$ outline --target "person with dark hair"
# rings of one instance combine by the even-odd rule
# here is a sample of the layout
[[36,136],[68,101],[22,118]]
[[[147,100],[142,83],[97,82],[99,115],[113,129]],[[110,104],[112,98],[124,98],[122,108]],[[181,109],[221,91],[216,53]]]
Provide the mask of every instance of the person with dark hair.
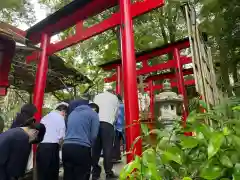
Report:
[[93,162],[92,178],[93,180],[98,179],[100,178],[101,172],[101,168],[98,163],[101,155],[101,152],[103,149],[104,167],[106,175],[106,179],[117,179],[118,177],[119,176],[115,175],[112,169],[113,168],[112,157],[112,151],[114,140],[114,126],[116,119],[117,113],[118,115],[119,102],[117,97],[113,92],[112,90],[108,90],[95,96],[94,100],[92,101],[95,103],[100,107],[99,112],[100,126],[98,135],[96,141],[94,145],[92,154]]
[[24,176],[31,148],[31,145],[39,141],[42,138],[38,138],[38,135],[41,134],[41,136],[45,134],[45,128],[43,124],[31,124],[31,125],[9,129],[9,130],[1,134],[0,135],[0,179],[3,180],[9,180],[13,179],[17,180],[19,178]]
[[89,95],[87,94],[83,94],[82,97],[74,100],[69,101],[69,104],[67,114],[67,118],[75,108],[82,105],[88,105],[89,103]]
[[23,105],[20,111],[20,113],[18,113],[11,127],[12,128],[13,128],[29,125],[35,122],[36,121],[34,117],[34,115],[37,111],[37,107],[36,109],[35,105],[31,104],[27,104]]
[[64,180],[89,180],[91,172],[91,161],[92,163],[91,154],[91,148],[92,148],[98,133],[99,129],[99,119],[98,114],[99,108],[96,104],[92,103],[88,105],[83,105],[79,106],[72,111],[68,118],[66,136],[64,140],[62,151],[62,156],[64,171]]
[[120,104],[119,107],[117,119],[115,125],[115,136],[113,150],[113,155],[112,160],[113,162],[117,162],[121,161],[121,152],[120,147],[121,141],[122,139],[124,145],[124,139],[125,141],[124,134],[124,128],[125,124],[124,112],[124,106],[121,95],[117,95]]
[[59,168],[60,162],[59,153],[60,147],[62,143],[65,136],[66,127],[65,126],[65,115],[68,107],[68,103],[61,103],[59,104],[58,104],[54,111],[51,112],[45,116],[41,119],[41,123],[45,125],[46,129],[46,133],[42,141],[38,146],[37,149],[36,158],[37,172],[38,180],[58,180],[59,176]]
[[98,113],[99,113],[99,106],[98,105],[94,103],[90,103],[89,106],[91,109]]

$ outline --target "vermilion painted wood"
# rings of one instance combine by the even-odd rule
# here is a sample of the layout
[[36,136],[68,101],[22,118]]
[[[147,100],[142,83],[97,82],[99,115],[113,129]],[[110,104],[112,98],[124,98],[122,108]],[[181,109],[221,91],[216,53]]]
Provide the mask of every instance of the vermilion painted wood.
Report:
[[133,144],[137,138],[141,135],[141,131],[139,121],[138,93],[137,88],[137,83],[136,62],[135,58],[134,37],[133,30],[131,4],[131,0],[120,0],[119,3],[120,7],[121,19],[121,37],[120,35],[122,46],[124,47],[121,54],[122,56],[122,63],[124,83],[124,97],[125,117],[126,129],[126,148],[127,152],[132,151],[132,153],[127,153],[127,161],[128,163],[134,159],[134,154],[140,156],[142,153],[142,143],[141,139],[137,141],[135,145]]
[[[141,75],[146,74],[157,71],[162,70],[174,68],[176,64],[174,60],[169,60],[169,61],[152,66],[145,66],[141,69],[137,70],[137,74],[138,76]],[[181,63],[182,65],[191,63],[192,61],[190,57],[181,57]],[[115,73],[112,77],[108,77],[104,79],[105,84],[106,83],[109,83],[115,81],[116,81],[116,75]],[[166,75],[162,74],[157,76],[161,79],[171,79],[173,75],[174,77],[175,75],[176,74]],[[159,80],[158,78],[155,80]],[[191,71],[192,73],[194,72],[192,71]],[[152,80],[154,80],[153,78]]]
[[42,50],[40,59],[38,62],[36,75],[34,93],[33,98],[33,102],[37,109],[37,113],[35,115],[37,122],[40,122],[42,115],[42,108],[44,99],[44,95],[47,77],[48,68],[48,64],[47,47],[50,42],[50,38],[47,34],[43,34],[42,36],[41,45]]
[[6,95],[7,91],[7,89],[9,86],[9,80],[8,76],[10,71],[12,58],[13,58],[15,50],[15,42],[11,40],[10,41],[7,37],[1,36],[0,39],[1,44],[0,42],[1,47],[0,51],[2,58],[1,56],[0,69],[0,84],[1,92],[0,92],[2,96]]
[[[195,80],[193,79],[191,80],[185,80],[184,85],[187,86],[195,85]],[[154,90],[152,91],[159,90],[160,90],[164,87],[160,84],[158,85],[154,85],[152,89]],[[171,86],[173,87],[177,87],[178,85],[178,83],[173,81],[171,81]],[[147,88],[143,89],[146,91],[149,91],[150,90],[148,86]]]
[[[165,47],[155,48],[154,49],[139,53],[136,54],[136,62],[141,62],[147,66],[147,65],[146,61],[152,58],[163,55],[167,54],[173,51],[174,48],[178,48],[179,50],[188,48],[190,45],[189,41],[187,38],[186,40],[174,44],[170,44]],[[101,65],[100,67],[104,69],[106,71],[114,69],[118,66],[117,65],[121,64],[121,59],[117,60],[116,61],[118,62],[108,65]]]
[[[120,12],[116,12],[112,16],[93,26],[82,30],[74,35],[69,37],[65,40],[58,42],[59,43],[49,45],[47,52],[48,55],[51,55],[55,53],[71,46],[88,39],[103,32],[115,27],[120,24]],[[151,10],[164,5],[164,1],[162,0],[157,0],[159,1],[153,0],[146,0],[144,1],[140,1],[135,3],[131,5],[131,17],[133,18],[145,13],[149,12]],[[36,52],[26,58],[27,63],[38,59],[38,52]],[[109,3],[111,4],[111,0]],[[47,30],[43,30],[44,32]]]
[[[178,48],[174,48],[173,53],[173,54],[175,61],[176,65],[175,65],[177,81],[178,85],[177,88],[178,86],[178,93],[182,95],[183,97],[183,125],[185,128],[186,124],[186,120],[189,112],[188,111],[188,100],[185,87],[184,84],[184,78],[182,70],[183,70],[181,61],[180,57],[180,53]],[[193,79],[194,83],[196,82]]]

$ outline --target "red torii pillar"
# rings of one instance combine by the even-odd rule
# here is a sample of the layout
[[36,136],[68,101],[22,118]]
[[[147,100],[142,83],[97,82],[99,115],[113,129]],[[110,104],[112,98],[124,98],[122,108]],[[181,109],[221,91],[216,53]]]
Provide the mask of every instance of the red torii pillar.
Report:
[[[131,12],[131,7],[130,9],[131,1],[129,0],[120,0],[121,27],[121,37],[122,47],[122,61],[124,81],[124,94],[126,125],[129,128],[126,128],[126,145],[127,151],[129,151],[135,139],[140,136],[139,111],[138,103],[137,84],[137,78],[136,65],[134,45],[133,28]],[[134,154],[141,155],[142,151],[142,144],[139,140],[135,145],[133,149],[133,153],[129,153],[127,156],[127,163],[134,159]]]
[[182,66],[180,58],[180,53],[178,49],[179,48],[174,48],[173,55],[176,62],[176,73],[178,88],[178,93],[182,95],[183,97],[183,127],[187,126],[186,125],[186,121],[188,114],[188,103],[187,96],[184,83],[184,77],[183,73]]
[[46,84],[48,68],[48,63],[47,48],[50,42],[50,37],[46,34],[42,34],[41,41],[41,47],[42,51],[40,54],[40,59],[39,59],[37,68],[35,84],[33,100],[33,102],[37,109],[37,113],[35,115],[36,121],[39,122],[40,122],[42,115],[42,108],[44,99],[44,95]]
[[3,46],[1,47],[0,48],[0,55],[2,52],[2,57],[0,60],[0,96],[4,96],[7,95],[7,89],[9,86],[9,74],[11,66],[12,59],[14,55],[15,51],[15,46],[16,46],[14,41],[7,39],[9,38],[4,37],[0,37],[0,46]]

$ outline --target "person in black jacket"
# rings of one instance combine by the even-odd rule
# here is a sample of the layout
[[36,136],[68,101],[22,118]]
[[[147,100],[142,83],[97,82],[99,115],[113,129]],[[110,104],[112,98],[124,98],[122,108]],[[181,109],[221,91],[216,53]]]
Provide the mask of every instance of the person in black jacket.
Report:
[[10,180],[14,179],[16,180],[21,177],[24,176],[32,144],[41,142],[43,138],[46,131],[45,126],[42,124],[35,124],[35,123],[30,125],[22,127],[13,128],[1,134],[0,135],[0,180]]

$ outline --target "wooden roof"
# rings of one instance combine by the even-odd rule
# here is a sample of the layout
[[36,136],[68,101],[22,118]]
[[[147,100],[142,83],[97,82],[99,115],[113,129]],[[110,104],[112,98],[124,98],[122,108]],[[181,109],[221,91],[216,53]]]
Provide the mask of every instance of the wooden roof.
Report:
[[[78,84],[91,83],[91,80],[75,69],[71,67],[68,67],[61,58],[55,55],[49,57],[49,68],[47,78],[47,82],[45,91],[46,93],[77,86]],[[26,48],[18,48],[17,50],[16,48],[16,53],[14,58],[12,62],[12,67],[10,73],[9,79],[12,86],[18,89],[27,91],[27,92],[31,93],[34,91],[36,71],[36,64],[26,64],[25,61],[27,55],[32,51]]]

